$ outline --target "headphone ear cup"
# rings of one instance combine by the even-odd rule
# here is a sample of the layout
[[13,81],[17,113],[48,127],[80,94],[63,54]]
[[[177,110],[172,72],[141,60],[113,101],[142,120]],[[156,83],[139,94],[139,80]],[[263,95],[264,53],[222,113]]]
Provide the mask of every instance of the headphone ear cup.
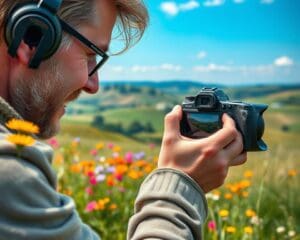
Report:
[[13,10],[9,16],[6,22],[5,29],[5,39],[8,46],[8,51],[11,56],[15,57],[17,53],[17,50],[22,40],[31,47],[36,47],[35,53],[29,63],[29,67],[36,68],[40,65],[41,61],[50,57],[55,53],[59,46],[61,42],[62,36],[62,31],[60,23],[58,18],[52,13],[45,8],[38,7],[34,4],[27,4]]

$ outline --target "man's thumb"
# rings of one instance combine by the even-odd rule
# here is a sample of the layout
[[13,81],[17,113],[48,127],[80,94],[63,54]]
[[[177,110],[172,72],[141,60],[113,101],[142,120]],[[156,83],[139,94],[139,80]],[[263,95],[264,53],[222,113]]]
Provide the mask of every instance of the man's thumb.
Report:
[[169,133],[168,134],[173,132],[177,134],[178,134],[180,126],[180,122],[182,115],[182,109],[180,105],[176,105],[172,110],[172,111],[168,113],[165,117],[165,133]]

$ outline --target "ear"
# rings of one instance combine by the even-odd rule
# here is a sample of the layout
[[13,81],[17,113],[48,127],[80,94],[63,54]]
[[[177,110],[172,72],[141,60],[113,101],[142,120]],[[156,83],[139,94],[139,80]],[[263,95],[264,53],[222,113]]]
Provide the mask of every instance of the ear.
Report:
[[23,64],[27,66],[29,65],[30,60],[34,54],[35,50],[35,48],[30,47],[23,41],[22,41],[19,46],[17,52],[17,58],[21,64]]

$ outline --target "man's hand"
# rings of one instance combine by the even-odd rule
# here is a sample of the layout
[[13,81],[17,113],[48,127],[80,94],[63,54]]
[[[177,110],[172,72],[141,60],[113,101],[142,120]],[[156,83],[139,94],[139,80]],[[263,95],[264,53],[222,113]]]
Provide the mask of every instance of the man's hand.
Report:
[[182,117],[182,110],[180,106],[175,106],[171,112],[166,115],[165,120],[165,127],[161,150],[159,156],[158,165],[159,169],[164,167],[177,169],[183,171],[195,180],[205,193],[222,185],[227,175],[228,167],[243,164],[247,159],[247,154],[243,150],[242,136],[236,128],[233,120],[228,115],[224,114],[222,118],[223,126],[220,130],[205,138],[195,139],[186,138],[180,134],[180,121]]

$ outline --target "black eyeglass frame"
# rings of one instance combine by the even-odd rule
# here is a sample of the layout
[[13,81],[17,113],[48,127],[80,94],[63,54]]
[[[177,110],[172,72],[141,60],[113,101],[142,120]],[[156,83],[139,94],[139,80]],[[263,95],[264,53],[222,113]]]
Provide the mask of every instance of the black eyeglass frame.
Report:
[[104,64],[108,59],[109,57],[106,52],[102,50],[85,37],[76,30],[70,25],[61,19],[59,19],[60,22],[63,30],[77,39],[86,46],[102,57],[101,61],[100,61],[88,75],[90,77],[96,72],[100,69],[100,67],[104,65]]

